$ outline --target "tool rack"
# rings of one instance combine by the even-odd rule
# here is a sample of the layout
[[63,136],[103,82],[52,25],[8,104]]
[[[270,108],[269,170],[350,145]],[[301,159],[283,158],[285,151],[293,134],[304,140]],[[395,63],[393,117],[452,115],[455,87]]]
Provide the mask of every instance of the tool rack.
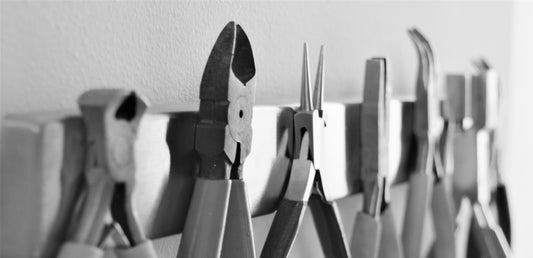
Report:
[[[88,142],[84,122],[77,112],[41,113],[9,115],[4,120],[2,129],[0,197],[3,211],[0,223],[2,230],[11,234],[2,234],[2,255],[21,257],[52,257],[57,253],[67,234],[73,230],[70,222],[77,219],[74,214],[80,208],[75,199],[80,194]],[[140,123],[135,144],[135,164],[137,175],[134,199],[140,223],[148,238],[154,240],[182,233],[199,168],[198,163],[199,158],[195,145],[196,130],[200,119],[197,104],[184,104],[173,107],[152,108]],[[242,169],[247,188],[249,210],[253,218],[275,213],[286,189],[290,171],[290,160],[293,155],[293,140],[295,105],[281,103],[277,105],[254,106],[252,124],[253,134],[251,151]],[[334,177],[340,177],[341,184],[329,188],[328,197],[336,201],[358,194],[362,191],[361,172],[361,114],[362,104],[356,101],[325,102],[323,108],[327,125],[324,132],[322,169]],[[395,186],[407,182],[413,170],[417,152],[413,138],[415,134],[413,124],[417,109],[414,101],[392,100],[389,109],[389,154],[387,180]]]
[[[27,255],[39,254],[49,248],[57,248],[66,231],[65,225],[73,208],[71,203],[65,204],[67,197],[74,195],[82,175],[85,141],[83,123],[78,114],[73,112],[62,114],[48,114],[38,113],[9,116],[5,118],[2,133],[2,181],[1,194],[3,207],[2,230],[18,233],[1,240],[5,248],[15,251],[26,250]],[[153,110],[141,121],[136,149],[138,182],[135,198],[140,220],[150,238],[158,238],[180,233],[183,228],[197,167],[194,146],[194,127],[197,121],[196,103]],[[256,106],[254,110],[252,151],[245,164],[244,177],[247,183],[251,210],[254,217],[273,213],[281,196],[288,170],[275,168],[285,157],[287,149],[280,148],[282,131],[291,127],[292,105],[276,106]],[[358,152],[360,147],[358,140],[360,104],[325,103],[325,109],[328,113],[327,135],[336,135],[327,144],[326,149],[345,150],[328,152],[327,168],[352,171],[353,178],[347,178],[344,188],[355,187],[354,192],[360,191],[357,181],[359,172]],[[400,155],[408,155],[406,143],[409,139],[402,139],[401,135],[408,135],[409,126],[406,122],[412,114],[412,102],[393,101],[391,105],[391,125],[391,144],[397,151],[391,158],[391,172],[396,183],[405,182],[408,173],[400,162]]]

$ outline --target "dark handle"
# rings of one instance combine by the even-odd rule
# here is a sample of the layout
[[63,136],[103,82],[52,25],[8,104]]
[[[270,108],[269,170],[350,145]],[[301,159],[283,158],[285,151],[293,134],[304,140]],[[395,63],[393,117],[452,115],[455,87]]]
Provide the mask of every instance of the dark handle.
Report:
[[261,255],[262,258],[282,258],[287,257],[294,242],[297,233],[301,224],[307,203],[300,201],[289,200],[287,199],[282,199],[275,216],[273,222],[266,239]]
[[511,246],[511,222],[509,206],[506,189],[505,185],[499,184],[496,189],[495,194],[495,199],[498,216],[498,222],[502,229],[506,239]]
[[486,209],[478,204],[474,204],[473,209],[473,213],[469,243],[468,245],[475,244],[471,247],[469,246],[469,250],[468,257],[475,257],[472,255],[477,255],[477,257],[498,258],[504,258],[511,257],[511,251],[509,246],[499,225],[493,224],[488,220],[492,217],[489,213],[491,212],[490,208]]
[[311,195],[309,205],[312,213],[315,226],[317,229],[318,234],[324,253],[325,257],[350,257],[346,240],[341,221],[339,212],[335,202],[325,202],[319,195]]

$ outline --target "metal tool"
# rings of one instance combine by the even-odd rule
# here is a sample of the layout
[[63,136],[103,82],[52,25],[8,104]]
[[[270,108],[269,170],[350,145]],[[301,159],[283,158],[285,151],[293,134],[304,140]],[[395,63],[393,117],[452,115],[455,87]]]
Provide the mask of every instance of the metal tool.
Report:
[[443,162],[444,170],[446,174],[453,174],[454,169],[453,154],[454,147],[453,144],[453,138],[455,134],[460,132],[464,127],[464,121],[466,118],[466,76],[463,74],[450,74],[446,76],[446,87],[445,89],[446,95],[445,99],[441,102],[441,114],[444,121],[443,130],[440,141],[440,151]]
[[145,101],[133,92],[124,90],[101,89],[87,91],[79,98],[79,102],[86,128],[87,136],[87,153],[85,170],[86,192],[82,205],[80,219],[73,236],[61,249],[59,257],[63,258],[74,257],[103,257],[104,253],[100,246],[105,240],[109,234],[106,233],[106,217],[110,213],[114,223],[112,227],[116,228],[120,227],[123,232],[124,243],[115,249],[116,257],[156,257],[155,251],[150,241],[145,237],[144,233],[137,220],[132,197],[136,181],[135,170],[134,145],[139,124],[146,109]]
[[402,241],[406,257],[422,257],[423,226],[426,216],[427,206],[431,207],[433,217],[436,239],[432,253],[433,257],[453,257],[455,248],[454,236],[455,222],[455,215],[448,177],[444,170],[440,151],[439,140],[441,136],[443,125],[439,112],[439,103],[435,94],[437,89],[436,66],[432,49],[425,37],[417,29],[409,29],[409,35],[417,49],[419,64],[416,91],[417,99],[415,105],[414,129],[417,143],[416,148],[418,156],[416,164],[416,172],[410,176]]
[[495,189],[492,192],[491,204],[496,207],[498,224],[500,225],[504,233],[509,244],[511,244],[511,226],[510,213],[505,182],[499,166],[499,157],[498,134],[497,129],[501,98],[501,91],[499,77],[495,69],[484,59],[479,59],[474,61],[474,64],[478,70],[479,74],[483,78],[486,85],[487,93],[487,109],[492,121],[488,127],[490,131],[490,146],[491,150],[490,165],[491,175],[496,183]]
[[404,258],[404,252],[402,244],[396,228],[396,224],[392,210],[390,206],[391,193],[390,192],[392,184],[390,178],[387,178],[384,183],[384,188],[383,199],[381,203],[381,215],[380,219],[382,232],[381,231],[381,236],[378,255],[377,257],[382,258]]
[[[490,207],[492,188],[491,182],[497,180],[497,175],[491,175],[491,165],[494,166],[497,158],[496,145],[494,137],[496,127],[499,89],[498,88],[499,83],[496,72],[485,62],[482,60],[477,63],[479,74],[472,76],[471,95],[472,99],[471,104],[473,126],[471,130],[476,154],[475,159],[476,164],[473,177],[476,179],[471,190],[467,192],[467,196],[472,203],[473,214],[471,226],[470,241],[472,248],[468,248],[468,255],[477,255],[490,258],[495,257],[511,257],[511,250],[508,242],[502,229],[498,224]],[[506,206],[497,210],[501,211],[504,223],[508,222],[509,214],[506,197],[498,205]],[[498,183],[500,187],[504,187],[500,180]],[[463,162],[469,162],[465,160],[460,160]]]
[[205,68],[200,87],[200,101],[199,122],[196,127],[196,139],[195,148],[200,157],[200,172],[196,181],[177,257],[255,257],[252,227],[245,183],[242,179],[242,166],[250,152],[252,135],[251,123],[253,110],[255,85],[255,65],[251,46],[247,36],[239,24],[230,21],[220,34],[211,52]]
[[[445,89],[446,95],[445,99],[441,102],[441,114],[444,120],[443,132],[440,141],[440,149],[442,157],[444,170],[446,175],[451,175],[452,180],[455,169],[454,151],[456,146],[454,146],[454,139],[461,134],[467,124],[468,119],[466,107],[467,85],[467,77],[463,74],[450,74],[446,76],[446,87]],[[454,200],[454,206],[456,214],[455,221],[455,253],[456,257],[463,257],[466,249],[465,246],[470,222],[468,212],[464,207],[468,207],[462,204],[462,196],[456,191],[452,191],[452,195]]]
[[315,86],[313,91],[310,84],[307,45],[304,44],[302,84],[300,103],[300,107],[294,115],[294,132],[295,144],[293,161],[286,191],[284,196],[279,205],[260,257],[287,257],[293,244],[308,204],[310,207],[324,253],[326,257],[350,257],[343,231],[339,213],[335,203],[327,200],[323,182],[328,179],[327,171],[322,171],[322,158],[324,130],[326,126],[325,115],[322,111],[324,79],[324,67],[323,48],[321,48]]
[[[363,210],[357,213],[353,231],[350,249],[353,257],[369,258],[386,257],[396,257],[404,255],[399,248],[399,242],[396,238],[396,233],[393,217],[389,217],[390,223],[382,225],[381,212],[389,204],[384,204],[385,198],[385,187],[389,187],[387,183],[388,165],[388,141],[389,103],[390,99],[387,81],[386,58],[374,58],[366,61],[366,69],[363,102],[361,112],[361,141],[362,145],[361,152],[361,177],[363,192]],[[390,227],[384,233],[388,236],[383,235],[384,226]],[[395,247],[397,254],[390,249]],[[383,238],[384,245],[380,242]]]

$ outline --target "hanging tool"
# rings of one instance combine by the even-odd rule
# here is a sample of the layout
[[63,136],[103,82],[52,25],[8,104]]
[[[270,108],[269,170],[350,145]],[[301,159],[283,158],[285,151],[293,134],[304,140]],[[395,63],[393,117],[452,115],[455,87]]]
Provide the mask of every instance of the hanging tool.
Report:
[[498,224],[500,225],[504,233],[509,244],[511,244],[511,225],[510,214],[505,181],[499,167],[499,159],[498,136],[497,128],[498,122],[501,92],[499,77],[496,71],[483,59],[479,59],[473,62],[486,86],[487,92],[487,109],[492,121],[488,127],[490,131],[490,144],[491,152],[490,163],[491,177],[495,178],[496,186],[492,193],[491,199],[491,203],[496,207]]
[[[387,75],[386,58],[374,58],[366,61],[366,69],[363,101],[361,111],[361,141],[362,145],[361,152],[361,177],[363,192],[363,210],[357,213],[353,231],[350,249],[353,257],[369,258],[402,257],[403,255],[396,233],[395,224],[391,212],[388,208],[389,197],[385,197],[386,192],[391,188],[387,178],[388,171],[389,107],[390,96],[386,79]],[[382,210],[388,213],[382,215]],[[386,216],[386,220],[381,219]]]
[[[500,257],[511,257],[511,250],[504,233],[498,224],[490,207],[492,185],[490,184],[495,178],[491,178],[490,169],[492,155],[494,143],[491,144],[491,135],[496,126],[497,112],[498,80],[494,72],[489,70],[489,66],[482,65],[480,69],[480,74],[472,76],[471,95],[471,112],[473,124],[472,128],[465,135],[471,139],[463,141],[472,146],[476,155],[472,158],[468,159],[459,157],[465,155],[458,147],[456,157],[461,163],[475,163],[468,166],[463,166],[460,168],[470,168],[470,171],[461,170],[459,176],[463,176],[469,173],[473,174],[467,188],[460,184],[457,189],[464,193],[465,196],[469,198],[472,204],[472,216],[470,240],[468,255],[473,255],[491,258]],[[503,213],[508,216],[508,210],[501,213]]]
[[234,22],[229,22],[221,32],[211,52],[204,71],[200,87],[200,101],[199,122],[196,127],[195,148],[200,157],[200,172],[195,184],[194,190],[178,252],[178,257],[255,257],[252,227],[245,183],[242,178],[242,166],[251,150],[252,130],[251,124],[255,89],[255,65],[251,45],[242,27]]
[[[464,74],[450,74],[446,76],[446,87],[445,89],[446,95],[445,99],[441,102],[441,114],[444,121],[444,129],[440,141],[440,149],[442,156],[445,174],[453,176],[455,170],[454,151],[454,138],[462,133],[469,118],[466,115],[466,91],[467,79]],[[465,251],[466,239],[469,228],[469,216],[465,214],[465,205],[462,205],[462,196],[455,191],[452,193],[454,201],[454,207],[457,207],[456,213],[455,242],[455,251],[456,257],[462,257]]]
[[315,86],[312,92],[310,83],[307,44],[304,43],[302,85],[300,103],[300,107],[294,115],[294,130],[295,146],[294,150],[295,156],[293,160],[287,188],[284,196],[279,205],[260,257],[287,257],[293,244],[308,204],[310,207],[325,257],[349,257],[349,253],[341,223],[339,212],[335,202],[327,200],[325,189],[323,185],[328,178],[328,171],[321,171],[324,130],[326,126],[325,115],[322,109],[323,102],[324,70],[323,48],[321,48]]
[[[82,206],[80,219],[73,236],[67,243],[62,246],[59,257],[63,258],[76,257],[103,257],[104,252],[100,247],[109,235],[109,227],[120,228],[122,240],[115,249],[116,257],[157,257],[151,242],[146,237],[138,222],[132,197],[136,181],[135,174],[135,168],[134,145],[140,121],[146,109],[145,101],[133,92],[124,90],[101,89],[86,91],[78,100],[86,127],[87,139],[87,154],[85,170],[86,194]],[[110,226],[106,226],[106,218],[110,212],[113,222]]]
[[426,216],[427,207],[431,206],[436,237],[432,257],[454,257],[454,244],[455,214],[449,182],[449,177],[444,171],[439,144],[443,126],[439,112],[439,103],[436,98],[437,74],[433,52],[429,43],[423,35],[416,29],[409,29],[409,35],[417,49],[419,64],[416,91],[417,99],[415,105],[414,129],[417,142],[416,148],[418,156],[416,166],[416,172],[410,176],[402,241],[406,257],[418,258],[422,256],[423,226]]
[[390,206],[391,195],[390,190],[391,190],[392,180],[387,177],[384,182],[384,188],[383,199],[381,202],[381,215],[380,219],[382,232],[381,231],[381,236],[378,257],[381,258],[404,258],[404,252],[402,244],[397,231],[396,224],[392,210]]
[[441,115],[444,121],[443,131],[441,135],[440,144],[440,150],[443,162],[444,170],[446,174],[452,174],[454,170],[453,153],[454,146],[453,145],[453,138],[455,134],[460,132],[464,127],[464,121],[466,117],[466,77],[462,74],[451,74],[446,76],[446,97],[441,103]]

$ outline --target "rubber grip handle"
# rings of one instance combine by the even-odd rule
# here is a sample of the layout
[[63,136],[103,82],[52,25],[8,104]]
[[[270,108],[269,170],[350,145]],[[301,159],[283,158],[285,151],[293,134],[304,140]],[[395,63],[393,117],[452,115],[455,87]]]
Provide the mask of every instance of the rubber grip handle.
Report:
[[199,178],[196,181],[193,194],[179,248],[177,258],[201,258],[205,257],[207,258],[220,257],[223,243],[223,237],[225,229],[231,186],[231,180],[214,180]]
[[410,176],[409,183],[405,215],[404,220],[402,236],[402,242],[405,254],[404,255],[405,257],[414,258],[421,258],[421,253],[423,238],[423,227],[431,198],[434,179],[432,174],[420,173],[416,173]]
[[104,251],[96,246],[88,245],[80,243],[72,242],[66,242],[61,248],[57,257],[60,258],[104,258]]
[[[474,239],[476,250],[481,256],[489,258],[506,258],[511,257],[511,250],[509,245],[506,240],[503,232],[499,226],[491,223],[492,214],[486,214],[491,212],[490,208],[486,209],[477,204],[474,204],[474,209],[471,227],[471,235]],[[476,210],[481,211],[483,212],[476,212]]]
[[378,255],[381,237],[381,225],[379,220],[363,212],[357,212],[356,218],[352,235],[351,246],[350,244],[351,256],[359,258],[378,258]]
[[386,207],[381,214],[381,226],[382,230],[380,243],[379,256],[377,257],[384,258],[403,258],[404,253],[397,230],[396,225],[392,211],[391,207]]
[[324,200],[318,195],[311,195],[309,205],[312,215],[315,227],[316,227],[322,248],[326,257],[344,257],[342,258],[350,257],[348,244],[345,236],[339,211],[335,202],[328,202]]
[[435,232],[435,241],[432,247],[432,258],[454,258],[456,253],[455,240],[455,230],[456,226],[455,221],[455,211],[452,193],[447,188],[447,178],[445,177],[434,185],[431,206],[432,213]]
[[511,234],[512,230],[510,213],[510,209],[508,201],[507,193],[505,185],[499,184],[496,189],[495,194],[496,203],[498,219],[498,223],[500,226],[510,246],[511,244]]
[[283,258],[287,257],[294,242],[297,233],[302,222],[303,217],[307,204],[307,202],[282,199],[278,208],[264,245],[261,255],[262,258]]
[[226,223],[221,257],[226,257],[230,258],[239,257],[256,257],[255,250],[251,216],[248,201],[245,182],[241,180],[232,180],[230,197]]
[[157,258],[157,255],[154,247],[151,241],[146,241],[144,242],[139,244],[133,247],[127,248],[118,248],[114,249],[116,257],[119,258]]

